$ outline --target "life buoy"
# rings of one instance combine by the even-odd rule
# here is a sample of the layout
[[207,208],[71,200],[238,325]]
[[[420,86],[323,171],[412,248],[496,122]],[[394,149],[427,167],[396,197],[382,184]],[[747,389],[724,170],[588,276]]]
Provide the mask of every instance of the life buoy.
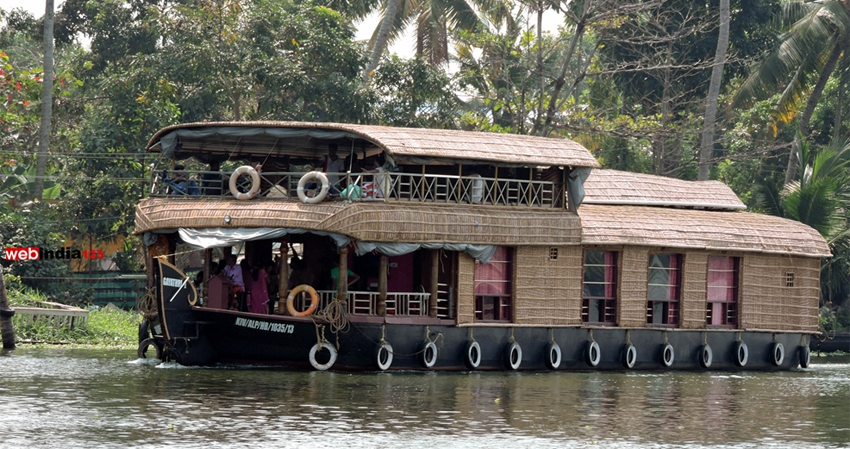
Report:
[[436,343],[429,341],[425,343],[420,354],[420,362],[424,368],[431,368],[435,366],[437,359],[438,353]]
[[156,359],[162,360],[162,355],[163,348],[161,343],[153,338],[146,338],[140,342],[137,352],[137,357],[141,359],[148,358],[147,355],[148,350],[152,347],[154,348],[155,352]]
[[507,367],[513,370],[517,370],[520,366],[522,361],[522,350],[520,345],[516,342],[509,342],[505,349],[504,358],[505,363]]
[[590,366],[595,367],[600,363],[601,359],[601,350],[599,344],[594,341],[590,341],[587,347],[586,354],[586,361]]
[[477,369],[480,365],[482,356],[481,352],[481,348],[479,343],[475,341],[471,341],[466,345],[465,358],[465,362],[468,368],[473,369]]
[[700,353],[700,365],[705,368],[709,368],[711,366],[713,359],[713,352],[711,348],[708,344],[702,346]]
[[[338,352],[333,346],[327,343],[316,343],[311,348],[309,354],[309,362],[316,370],[323,371],[327,370],[333,366],[337,358]],[[323,348],[329,352],[329,358],[327,362],[323,363],[319,363],[316,357],[318,352],[322,350]]]
[[637,352],[635,347],[631,344],[627,344],[624,349],[623,354],[622,362],[624,367],[630,369],[634,367],[637,359]]
[[[300,200],[305,203],[314,204],[321,202],[327,196],[329,189],[329,182],[327,177],[323,172],[317,171],[311,171],[302,176],[297,187],[297,194]],[[321,183],[321,189],[317,195],[311,198],[307,197],[305,190],[307,183],[314,180]]]
[[673,346],[668,343],[662,347],[661,356],[661,360],[662,364],[666,367],[671,367],[674,361],[675,357],[675,352]]
[[[229,180],[229,188],[232,195],[239,200],[247,200],[251,199],[256,195],[260,188],[260,177],[258,172],[253,167],[247,166],[240,166],[234,171]],[[239,177],[246,174],[249,175],[252,181],[251,189],[247,193],[239,191],[237,185]]]
[[736,365],[740,367],[744,367],[747,363],[748,359],[748,349],[747,344],[742,341],[737,343],[735,351],[735,356],[734,360]]
[[780,343],[777,342],[772,344],[772,363],[776,366],[781,366],[784,361],[785,355],[785,351],[784,346]]
[[376,363],[378,368],[383,371],[389,369],[392,364],[393,360],[393,348],[391,344],[385,341],[378,346],[376,353]]
[[548,369],[558,369],[562,360],[562,352],[560,346],[555,342],[550,342],[547,346],[546,350],[546,354],[545,363]]
[[[287,297],[287,301],[286,303],[287,309],[291,316],[300,317],[308,316],[314,313],[319,304],[319,299],[317,291],[309,285],[305,284],[301,284],[292,289]],[[311,304],[305,311],[299,312],[294,308],[294,297],[303,292],[307,292],[311,297]]]
[[799,361],[800,367],[804,368],[808,368],[810,364],[810,356],[811,352],[809,346],[800,346],[799,355],[800,359]]

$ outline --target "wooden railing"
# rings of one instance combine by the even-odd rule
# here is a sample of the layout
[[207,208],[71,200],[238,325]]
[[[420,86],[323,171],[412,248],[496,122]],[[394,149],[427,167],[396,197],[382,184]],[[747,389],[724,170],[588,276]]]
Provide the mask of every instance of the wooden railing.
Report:
[[[399,316],[428,316],[430,293],[398,292],[388,292],[386,302],[387,314]],[[347,313],[354,315],[377,315],[378,292],[364,291],[348,291],[347,298]],[[319,310],[324,309],[336,296],[336,291],[328,290],[318,290],[320,298]],[[306,294],[302,294],[294,300],[294,305],[297,310],[305,310],[309,305],[309,298]]]
[[[336,177],[340,181],[331,187],[331,194],[327,200],[350,201],[394,201],[436,203],[504,205],[539,207],[559,207],[559,190],[553,182],[547,181],[491,178],[476,176],[464,176],[383,172],[358,174],[330,173],[331,178]],[[183,191],[179,192],[163,181],[163,177],[171,177],[174,171],[163,171],[154,174],[149,195],[154,197],[171,196],[181,197],[198,196],[231,197],[228,176],[219,172],[182,170],[179,174],[187,180]],[[256,197],[263,198],[297,198],[296,194],[298,182],[305,173],[301,172],[261,172],[261,187]],[[357,186],[346,192],[355,192],[343,198],[339,194],[346,186]]]
[[88,311],[74,307],[52,302],[42,302],[41,304],[50,308],[34,307],[14,307],[15,315],[13,318],[14,325],[26,326],[48,324],[58,328],[65,327],[69,329],[77,327],[84,327],[87,321]]

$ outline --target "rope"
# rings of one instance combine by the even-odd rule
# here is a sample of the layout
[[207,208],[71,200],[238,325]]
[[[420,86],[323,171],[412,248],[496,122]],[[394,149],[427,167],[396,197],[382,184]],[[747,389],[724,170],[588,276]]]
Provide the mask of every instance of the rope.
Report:
[[630,330],[626,330],[626,337],[627,343],[630,347],[631,346],[633,345],[630,339]]
[[664,331],[664,341],[665,345],[667,345],[669,344],[668,339],[667,331]]
[[152,287],[147,290],[146,294],[139,298],[136,305],[137,309],[142,313],[145,319],[151,319],[158,315],[158,312],[156,304],[155,291],[155,287]]
[[[336,347],[338,351],[340,348],[338,335],[340,332],[347,333],[349,329],[350,323],[347,318],[345,305],[343,301],[339,301],[335,299],[323,309],[310,317],[316,329],[318,342],[320,345],[328,341],[324,336],[324,325],[319,324],[316,319],[321,319],[327,322],[330,327],[331,331],[336,337]],[[319,329],[321,326],[321,339],[319,339]]]
[[589,329],[589,337],[591,342],[594,343],[595,343],[595,341],[593,335],[593,329]]

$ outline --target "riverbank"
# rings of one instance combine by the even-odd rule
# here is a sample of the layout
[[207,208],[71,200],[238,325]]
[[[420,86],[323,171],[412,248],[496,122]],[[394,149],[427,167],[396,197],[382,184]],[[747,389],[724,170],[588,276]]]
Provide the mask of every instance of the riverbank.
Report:
[[[50,323],[24,324],[16,323],[15,330],[16,344],[20,345],[52,347],[59,346],[71,348],[134,349],[138,347],[138,331],[141,316],[138,312],[122,310],[113,306],[90,308],[85,326],[65,327],[57,327]],[[8,289],[10,307],[33,307],[46,300],[41,294],[26,289]]]

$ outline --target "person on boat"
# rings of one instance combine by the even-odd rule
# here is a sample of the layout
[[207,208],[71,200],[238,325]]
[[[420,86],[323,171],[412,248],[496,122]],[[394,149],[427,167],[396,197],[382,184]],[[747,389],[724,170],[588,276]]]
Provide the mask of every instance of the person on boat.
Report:
[[241,306],[244,302],[245,294],[245,286],[243,278],[243,272],[241,267],[236,265],[236,258],[233,254],[227,257],[227,266],[224,268],[225,276],[230,279],[233,285],[233,292],[235,296],[236,303],[236,308],[241,310]]
[[371,183],[364,183],[363,185],[366,192],[366,197],[375,198],[383,198],[388,185],[390,168],[383,155],[381,154],[372,164],[372,168],[364,168],[361,170],[365,173],[374,173],[373,180]]
[[201,176],[201,190],[203,195],[212,196],[221,196],[222,192],[222,186],[225,184],[226,180],[224,176],[220,171],[220,162],[214,159],[209,162],[209,170]]
[[183,171],[186,168],[182,165],[176,165],[169,176],[167,170],[163,170],[162,177],[162,181],[167,184],[171,195],[190,195],[194,196],[202,194],[196,182],[192,179],[188,179]]
[[345,161],[337,155],[337,144],[329,144],[328,155],[323,157],[323,172],[327,174],[328,182],[330,186],[329,190],[329,194],[335,194],[339,193],[341,189],[339,183],[339,173],[345,172]]
[[[331,269],[330,275],[332,283],[332,290],[336,291],[339,284],[340,270],[338,266]],[[347,270],[348,278],[347,287],[350,287],[359,281],[360,276],[356,274],[351,270]]]
[[279,271],[278,265],[273,262],[268,262],[264,268],[267,275],[266,280],[268,299],[268,307],[269,313],[273,313],[278,298],[279,286]]
[[239,310],[245,312],[249,311],[249,305],[251,304],[253,288],[252,265],[247,259],[243,259],[240,263],[240,267],[242,271],[242,278],[243,280],[245,293],[242,302],[240,302]]
[[250,298],[250,302],[248,311],[252,313],[268,314],[268,309],[269,295],[267,281],[267,273],[264,268],[254,267],[251,271],[251,276],[252,284]]

